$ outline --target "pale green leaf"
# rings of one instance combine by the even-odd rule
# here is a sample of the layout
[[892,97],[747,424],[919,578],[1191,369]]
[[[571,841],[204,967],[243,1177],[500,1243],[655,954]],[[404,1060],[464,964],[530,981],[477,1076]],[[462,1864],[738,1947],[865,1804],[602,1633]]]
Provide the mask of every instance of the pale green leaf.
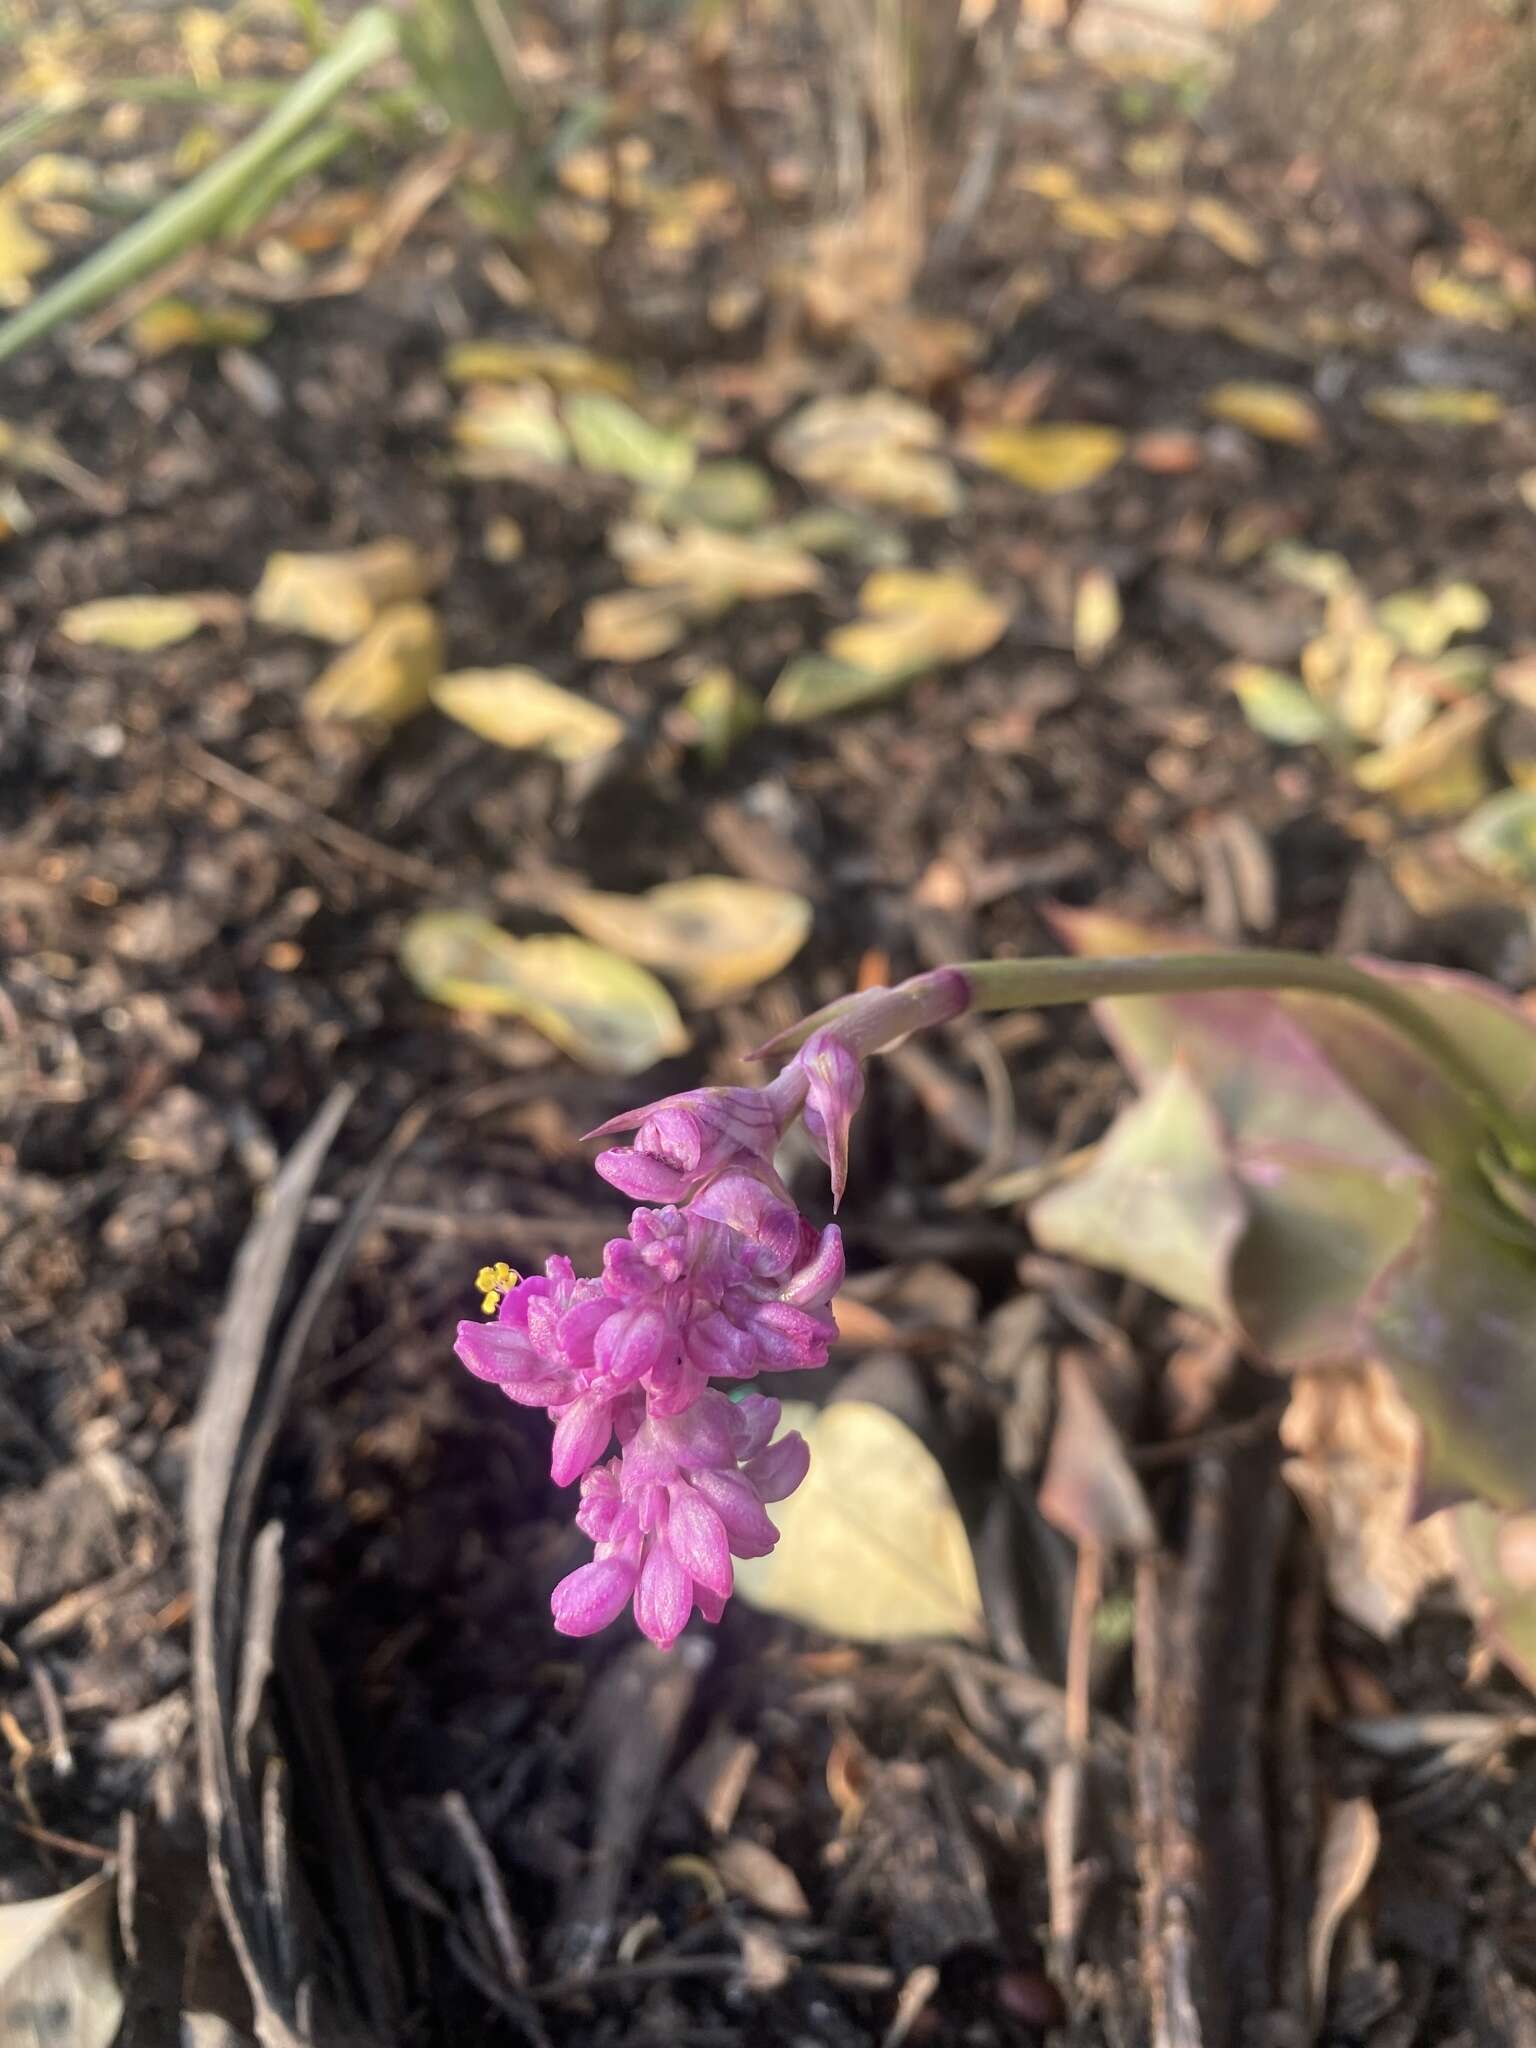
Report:
[[688,436],[656,427],[621,399],[600,391],[583,390],[572,393],[562,407],[565,426],[581,466],[593,472],[620,476],[650,489],[665,493],[681,488],[693,474],[697,458],[695,445]]
[[513,666],[504,668],[460,670],[440,677],[431,688],[431,698],[437,708],[491,742],[515,750],[538,751],[571,766],[605,755],[625,737],[626,725],[613,711],[559,687],[531,668]]
[[456,1009],[521,1017],[580,1062],[602,1072],[633,1075],[687,1048],[689,1037],[669,993],[647,970],[581,938],[559,935],[515,939],[488,920],[470,912],[423,912],[410,922],[401,940],[401,965],[423,994]]
[[807,1403],[785,1402],[782,1426],[801,1431],[812,1451],[808,1476],[796,1492],[771,1510],[781,1539],[769,1556],[736,1563],[736,1589],[750,1605],[844,1639],[876,1643],[942,1637],[978,1640],[984,1635],[982,1604],[968,1537],[939,1463],[907,1425],[883,1407],[849,1400],[818,1410]]
[[795,892],[728,876],[702,875],[631,895],[566,886],[555,893],[551,905],[588,938],[683,980],[694,1000],[717,1000],[743,992],[778,972],[799,952],[811,930],[812,906]]

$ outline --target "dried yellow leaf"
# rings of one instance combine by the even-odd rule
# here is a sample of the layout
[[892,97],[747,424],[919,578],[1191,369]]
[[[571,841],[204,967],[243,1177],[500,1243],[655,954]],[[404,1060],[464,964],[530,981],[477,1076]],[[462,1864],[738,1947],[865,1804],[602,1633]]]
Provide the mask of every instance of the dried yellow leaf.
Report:
[[1434,425],[1452,427],[1471,427],[1495,424],[1504,417],[1504,401],[1494,392],[1475,388],[1442,386],[1378,387],[1363,400],[1367,410],[1380,419],[1399,425]]
[[712,1001],[743,992],[775,974],[797,954],[810,931],[813,912],[808,900],[792,892],[727,876],[707,875],[658,886],[637,896],[571,887],[556,891],[551,905],[584,935],[629,957],[681,979],[695,1001]]
[[1205,397],[1204,408],[1211,416],[1240,427],[1259,438],[1295,446],[1315,446],[1324,436],[1322,417],[1309,399],[1290,386],[1254,381],[1232,381],[1213,388]]
[[1050,495],[1084,488],[1099,480],[1120,460],[1127,437],[1117,428],[1094,424],[1052,423],[1027,427],[995,427],[978,430],[963,443],[963,450],[971,459],[1034,491]]
[[430,687],[442,670],[443,644],[437,617],[429,606],[415,601],[384,607],[361,639],[330,663],[309,689],[304,701],[304,715],[317,720],[376,721],[394,726],[419,713],[429,701]]
[[344,644],[360,637],[383,605],[424,596],[431,584],[430,567],[412,542],[398,538],[386,538],[348,551],[307,553],[279,552],[270,556],[250,606],[251,616],[264,625]]
[[1188,202],[1184,213],[1188,224],[1236,262],[1255,269],[1264,262],[1267,253],[1264,241],[1247,219],[1226,203],[1212,196],[1198,195]]
[[586,762],[612,750],[625,736],[625,723],[609,709],[557,686],[531,667],[511,666],[505,668],[460,670],[440,677],[429,691],[437,708],[489,741],[510,749],[541,752],[569,766]]
[[149,652],[185,641],[208,622],[207,605],[192,597],[143,595],[95,600],[69,609],[59,617],[58,630],[74,644],[104,646],[128,652]]

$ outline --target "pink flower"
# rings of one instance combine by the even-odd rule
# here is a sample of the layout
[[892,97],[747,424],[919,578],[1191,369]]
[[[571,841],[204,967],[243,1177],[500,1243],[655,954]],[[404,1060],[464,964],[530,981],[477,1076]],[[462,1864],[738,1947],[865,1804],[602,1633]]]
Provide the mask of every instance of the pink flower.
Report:
[[640,1630],[661,1648],[671,1648],[696,1605],[707,1621],[717,1623],[733,1587],[732,1557],[765,1556],[778,1539],[763,1503],[786,1497],[804,1478],[810,1454],[795,1432],[770,1445],[780,1412],[778,1402],[747,1394],[736,1404],[709,1390],[676,1418],[647,1418],[627,1437],[621,1456],[587,1473],[577,1523],[595,1542],[595,1558],[563,1579],[551,1599],[555,1625],[565,1635],[590,1635],[614,1620],[631,1601]]
[[773,1165],[774,1152],[805,1098],[805,1081],[788,1070],[768,1087],[700,1088],[664,1098],[640,1110],[621,1114],[586,1135],[595,1138],[635,1130],[632,1144],[603,1151],[594,1163],[598,1172],[632,1199],[644,1202],[677,1203],[686,1201],[716,1174],[731,1167],[755,1171],[777,1188],[779,1184]]

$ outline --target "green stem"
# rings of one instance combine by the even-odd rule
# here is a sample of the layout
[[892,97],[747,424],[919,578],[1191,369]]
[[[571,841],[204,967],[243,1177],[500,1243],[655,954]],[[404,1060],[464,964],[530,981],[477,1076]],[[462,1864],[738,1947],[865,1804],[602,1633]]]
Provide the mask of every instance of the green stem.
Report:
[[1254,950],[1225,953],[1184,953],[1108,958],[1049,958],[1018,961],[983,961],[960,966],[973,992],[973,1008],[984,1011],[1056,1006],[1102,999],[1247,990],[1305,991],[1351,1001],[1373,1012],[1424,1055],[1498,1141],[1512,1165],[1530,1167],[1533,1157],[1530,1141],[1452,1038],[1409,998],[1388,983],[1341,959],[1275,950]]
[[399,41],[394,18],[375,6],[357,14],[327,54],[309,68],[253,132],[128,230],[94,253],[0,327],[0,362],[5,360],[73,318],[134,283],[209,235],[248,186],[363,73],[396,50]]

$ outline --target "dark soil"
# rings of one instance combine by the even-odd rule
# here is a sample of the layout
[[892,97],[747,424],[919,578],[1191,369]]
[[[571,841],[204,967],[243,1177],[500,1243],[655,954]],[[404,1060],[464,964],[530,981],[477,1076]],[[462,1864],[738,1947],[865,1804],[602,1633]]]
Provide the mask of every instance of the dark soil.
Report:
[[[1109,1586],[1086,1774],[1075,1969],[1052,1964],[1043,1799],[1064,1755],[1060,1699],[1072,1560],[1032,1505],[1052,1358],[1086,1342],[1133,1438],[1162,1444],[1176,1428],[1162,1370],[1204,1340],[1138,1291],[1033,1258],[1021,1220],[945,1200],[987,1141],[982,1084],[961,1033],[882,1066],[861,1117],[845,1223],[856,1287],[894,1331],[837,1354],[818,1399],[852,1374],[922,1422],[976,1534],[995,1654],[850,1649],[743,1608],[664,1661],[618,1629],[579,1645],[551,1633],[547,1594],[584,1550],[545,1474],[547,1427],[459,1371],[450,1348],[482,1262],[594,1256],[622,1213],[589,1172],[578,1134],[636,1100],[732,1071],[752,1042],[853,982],[956,957],[1049,950],[1048,904],[1103,902],[1233,937],[1448,958],[1523,986],[1533,965],[1519,918],[1425,926],[1376,872],[1326,762],[1268,748],[1212,672],[1288,630],[1278,596],[1220,559],[1239,514],[1343,551],[1373,591],[1458,574],[1489,591],[1501,645],[1536,640],[1529,518],[1509,486],[1532,457],[1533,414],[1450,442],[1378,425],[1359,409],[1360,355],[1288,364],[1213,334],[1169,334],[1055,251],[1060,290],[992,339],[989,377],[1053,364],[1052,416],[1200,428],[1200,393],[1233,374],[1294,378],[1324,394],[1326,451],[1275,450],[1216,429],[1192,475],[1121,468],[1095,491],[1037,503],[997,481],[919,559],[959,555],[1016,610],[993,652],[890,706],[790,735],[763,728],[713,775],[668,736],[666,664],[601,671],[590,688],[643,732],[598,789],[572,794],[551,764],[495,751],[432,712],[388,739],[301,723],[315,649],[242,624],[148,658],[71,647],[53,629],[65,605],[122,591],[251,590],[269,553],[405,534],[438,555],[451,665],[526,661],[570,682],[581,602],[618,579],[602,544],[610,503],[446,478],[445,339],[519,329],[480,283],[477,251],[425,230],[364,294],[287,308],[259,353],[280,401],[268,418],[210,358],[142,365],[118,339],[24,362],[0,409],[50,433],[120,499],[110,511],[39,485],[37,531],[0,554],[4,1177],[0,1181],[0,1734],[0,1880],[10,1896],[64,1888],[121,1848],[138,1871],[130,2041],[171,2041],[178,2010],[252,2022],[209,1892],[196,1783],[183,1488],[190,1430],[237,1251],[275,1176],[337,1081],[356,1089],[300,1235],[305,1272],[409,1109],[424,1111],[305,1352],[260,1509],[281,1527],[286,1607],[275,1708],[301,1893],[287,1905],[325,1988],[316,2040],[680,2044],[1129,2042],[1147,2037],[1136,1783],[1129,1579]],[[1479,1659],[1449,1599],[1385,1649],[1326,1612],[1309,1543],[1278,1478],[1272,1385],[1221,1379],[1200,1420],[1215,1446],[1155,1467],[1168,1614],[1205,1614],[1204,1668],[1180,1676],[1204,1728],[1186,1884],[1230,2039],[1299,2042],[1320,1826],[1335,1801],[1369,1791],[1386,1837],[1365,1908],[1347,1921],[1315,2038],[1374,2046],[1536,2039],[1535,1782],[1499,1734],[1521,1696]],[[698,1053],[629,1085],[585,1075],[519,1026],[463,1021],[417,997],[395,964],[404,919],[430,901],[498,910],[497,880],[547,862],[625,889],[720,868],[805,888],[817,910],[806,952],[756,999],[697,1018]],[[1290,305],[1386,306],[1386,346],[1466,348],[1384,285],[1327,189],[1287,196],[1276,163],[1237,160],[1230,178],[1275,218],[1303,222],[1272,287]],[[1019,1100],[1018,1160],[1095,1135],[1123,1086],[1086,1016],[996,1032]],[[740,613],[689,649],[766,688],[815,617],[795,602]],[[1070,656],[1071,575],[1098,560],[1117,573],[1127,628],[1098,671]],[[1260,287],[1184,237],[1133,282],[1252,297]],[[1026,249],[1001,208],[961,292],[980,311]],[[334,1822],[350,1809],[383,1910],[364,1941]],[[1376,1756],[1346,1739],[1351,1716],[1424,1716],[1408,1756]],[[1477,338],[1481,381],[1533,398],[1524,341]],[[1189,1541],[1202,1513],[1218,1515],[1237,1562],[1214,1588]],[[482,536],[498,513],[524,524],[526,555],[496,565]],[[1470,1750],[1434,1718],[1454,1712],[1493,1734]],[[332,1717],[343,1771],[309,1738]]]

